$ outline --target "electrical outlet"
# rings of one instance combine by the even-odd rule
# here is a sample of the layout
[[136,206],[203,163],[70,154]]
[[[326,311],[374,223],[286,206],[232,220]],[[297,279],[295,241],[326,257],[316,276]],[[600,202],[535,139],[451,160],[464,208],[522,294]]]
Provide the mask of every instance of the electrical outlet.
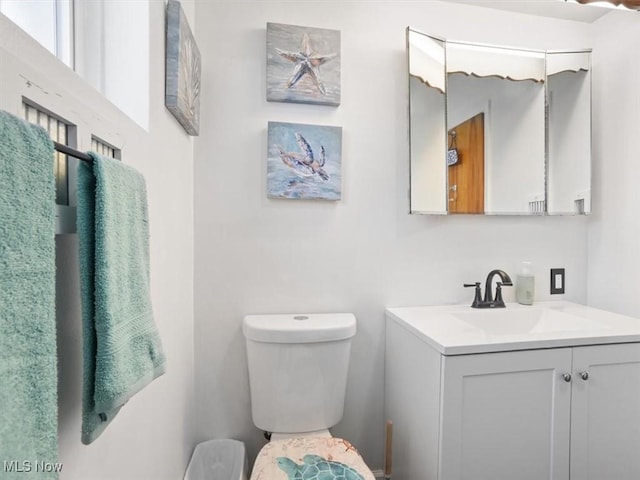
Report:
[[565,294],[565,268],[552,268],[550,271],[550,294]]

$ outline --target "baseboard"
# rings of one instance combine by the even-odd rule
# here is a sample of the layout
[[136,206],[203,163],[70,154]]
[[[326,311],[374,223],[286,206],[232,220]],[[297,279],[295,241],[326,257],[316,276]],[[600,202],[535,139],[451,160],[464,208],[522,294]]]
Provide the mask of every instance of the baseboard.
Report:
[[378,470],[373,470],[372,472],[375,478],[378,479],[384,479],[384,471],[380,469]]

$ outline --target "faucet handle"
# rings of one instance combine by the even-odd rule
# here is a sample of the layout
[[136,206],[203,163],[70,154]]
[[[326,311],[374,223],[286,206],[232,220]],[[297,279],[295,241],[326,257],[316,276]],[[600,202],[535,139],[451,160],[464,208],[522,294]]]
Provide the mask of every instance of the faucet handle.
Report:
[[481,286],[480,288],[481,283],[479,282],[474,282],[476,283],[463,284],[464,287],[467,288],[475,287],[475,292],[474,299],[471,305],[472,308],[479,308],[482,301],[481,294]]
[[496,293],[494,302],[496,307],[504,307],[505,305],[502,296],[502,286],[512,286],[512,283],[496,282]]

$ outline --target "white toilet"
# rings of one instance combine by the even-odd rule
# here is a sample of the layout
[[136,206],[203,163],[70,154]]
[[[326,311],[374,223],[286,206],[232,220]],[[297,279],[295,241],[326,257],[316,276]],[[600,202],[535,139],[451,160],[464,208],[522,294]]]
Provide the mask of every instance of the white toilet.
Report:
[[[353,314],[292,314],[288,315],[252,315],[244,317],[243,332],[246,339],[253,421],[256,426],[271,435],[270,441],[259,453],[252,471],[251,480],[284,480],[302,478],[315,478],[314,473],[323,478],[345,478],[351,480],[374,480],[374,476],[354,447],[346,440],[332,437],[328,429],[340,421],[343,414],[351,341],[356,331],[356,321]],[[325,471],[333,474],[326,477],[320,474]]]

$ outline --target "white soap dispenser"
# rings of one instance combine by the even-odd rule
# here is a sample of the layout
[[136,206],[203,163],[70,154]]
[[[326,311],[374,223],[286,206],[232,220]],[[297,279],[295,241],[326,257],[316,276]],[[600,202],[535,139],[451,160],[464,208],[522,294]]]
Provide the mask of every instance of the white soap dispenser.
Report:
[[533,273],[531,262],[526,261],[522,263],[521,270],[518,274],[516,280],[516,299],[519,304],[528,305],[532,305],[534,300],[535,292],[535,277]]

